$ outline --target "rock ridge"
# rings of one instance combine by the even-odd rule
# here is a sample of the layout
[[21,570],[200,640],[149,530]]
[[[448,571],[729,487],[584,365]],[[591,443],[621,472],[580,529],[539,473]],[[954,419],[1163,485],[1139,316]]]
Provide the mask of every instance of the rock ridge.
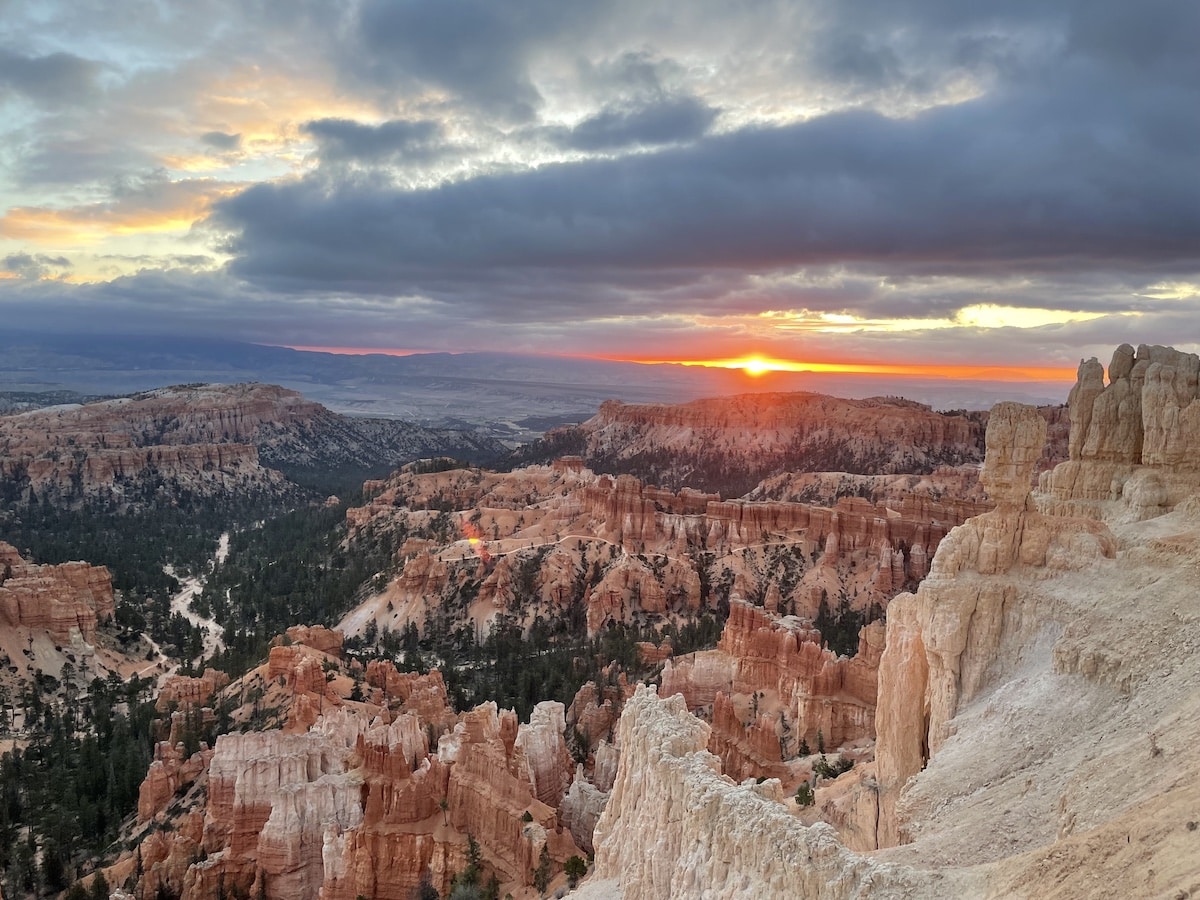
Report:
[[807,828],[785,810],[778,781],[737,785],[721,774],[719,760],[706,750],[710,727],[690,715],[681,696],[660,700],[652,687],[641,686],[626,705],[619,727],[622,756],[612,794],[596,828],[596,879],[618,879],[624,900],[654,900],[680,897],[749,898],[809,897],[824,900],[848,898],[906,898],[949,894],[943,878],[869,860],[843,848],[831,827],[822,822]]

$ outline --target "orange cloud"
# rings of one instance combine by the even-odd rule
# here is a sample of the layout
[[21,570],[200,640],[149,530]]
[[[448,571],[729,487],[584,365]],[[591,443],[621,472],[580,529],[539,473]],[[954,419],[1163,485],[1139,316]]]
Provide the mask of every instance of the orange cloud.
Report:
[[18,207],[8,210],[0,220],[0,237],[46,246],[92,244],[114,236],[182,231],[189,228],[206,213],[214,201],[237,191],[242,185],[208,179],[154,182],[108,202],[59,209],[42,207]]
[[[309,144],[308,139],[301,136],[299,126],[304,122],[322,117],[371,118],[378,115],[376,108],[368,102],[344,95],[332,87],[329,79],[299,77],[293,73],[275,72],[256,66],[244,66],[208,84],[196,101],[192,126],[202,131],[216,130],[241,134],[241,150],[225,156],[243,159],[284,154],[296,144]],[[197,157],[189,154],[170,158],[183,167],[196,167],[202,165]],[[408,101],[419,105],[423,98]]]

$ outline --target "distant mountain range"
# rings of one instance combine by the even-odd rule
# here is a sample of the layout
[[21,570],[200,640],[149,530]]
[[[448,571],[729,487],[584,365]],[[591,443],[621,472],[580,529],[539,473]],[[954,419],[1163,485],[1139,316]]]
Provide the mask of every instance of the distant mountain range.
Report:
[[332,354],[205,338],[138,336],[49,335],[9,331],[0,336],[0,391],[75,391],[89,396],[126,394],[179,383],[256,381],[289,387],[335,411],[351,415],[399,417],[434,426],[481,426],[489,435],[514,443],[534,438],[553,425],[582,421],[592,416],[606,399],[645,403],[678,403],[704,397],[763,391],[812,391],[847,397],[902,396],[940,408],[987,408],[1002,398],[1034,403],[1060,402],[1064,391],[1060,385],[1035,383],[1011,384],[817,373],[769,373],[752,379],[739,371],[666,364],[645,364],[565,357],[488,353],[428,353],[405,356]]

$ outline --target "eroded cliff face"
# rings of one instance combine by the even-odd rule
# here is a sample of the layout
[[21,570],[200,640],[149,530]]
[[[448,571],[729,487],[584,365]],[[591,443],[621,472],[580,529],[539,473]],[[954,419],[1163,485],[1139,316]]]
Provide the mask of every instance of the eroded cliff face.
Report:
[[1136,352],[1126,343],[1113,352],[1106,385],[1103,366],[1094,358],[1082,362],[1069,398],[1071,423],[1068,461],[1042,477],[1039,490],[1048,495],[1043,504],[1050,508],[1113,520],[1137,520],[1162,515],[1200,488],[1200,460],[1194,452],[1200,438],[1200,357],[1168,347],[1141,345]]
[[956,528],[940,546],[929,575],[915,594],[897,596],[889,610],[888,634],[879,674],[877,766],[880,788],[879,845],[891,846],[901,839],[894,806],[900,789],[947,740],[958,707],[974,698],[985,684],[997,657],[1013,653],[1039,629],[1027,581],[1044,573],[1083,568],[1115,554],[1116,541],[1106,527],[1090,520],[1047,517],[1037,511],[1028,485],[1044,443],[1045,423],[1035,408],[1004,402],[992,410],[987,431],[988,455],[980,478],[996,508]]
[[[264,719],[284,727],[225,734],[188,758],[176,735],[158,745],[139,799],[139,819],[146,834],[137,896],[153,897],[160,886],[191,900],[232,892],[276,898],[324,897],[328,900],[351,900],[359,896],[408,900],[425,879],[446,896],[452,876],[468,865],[468,833],[480,844],[484,880],[494,874],[507,889],[521,893],[530,883],[544,845],[556,867],[580,852],[572,828],[588,843],[599,811],[594,802],[575,803],[570,826],[558,815],[574,770],[564,741],[564,709],[560,703],[539,703],[528,724],[489,703],[459,716],[451,710],[440,674],[399,673],[390,662],[374,660],[366,670],[341,658],[341,634],[324,628],[290,628],[287,643],[276,644],[266,665],[228,686],[215,677],[181,680],[168,685],[171,695],[190,709],[203,702],[245,700],[232,716],[254,726]],[[164,821],[173,824],[169,838],[155,828]]]
[[669,661],[661,672],[661,696],[682,695],[687,708],[702,713],[712,723],[708,749],[721,759],[724,772],[734,778],[778,777],[790,792],[801,779],[811,779],[811,769],[798,759],[802,742],[812,750],[822,743],[832,750],[852,741],[873,738],[877,671],[883,646],[883,625],[880,621],[863,629],[858,653],[853,657],[840,657],[822,646],[821,636],[807,620],[776,616],[765,610],[735,601],[717,649],[699,652]]
[[114,612],[114,597],[111,577],[106,567],[73,562],[56,565],[35,565],[23,559],[12,545],[0,542],[0,625],[13,628],[47,631],[55,641],[65,645],[80,640],[93,643],[98,621],[111,618]]
[[[1004,403],[992,413],[983,481],[996,508],[956,529],[941,543],[930,574],[914,594],[901,594],[890,606],[877,697],[878,757],[818,794],[816,812],[835,820],[842,840],[864,849],[894,845],[873,855],[872,862],[908,866],[902,887],[882,876],[863,895],[1011,898],[1191,896],[1200,890],[1200,860],[1195,811],[1200,800],[1200,709],[1194,701],[1200,686],[1200,493],[1186,494],[1186,463],[1145,461],[1146,393],[1141,392],[1141,430],[1113,416],[1097,435],[1095,420],[1075,425],[1106,459],[1083,452],[1040,483],[1057,488],[1058,495],[1029,494],[1043,427],[1032,409]],[[596,833],[598,869],[615,897],[668,896],[702,884],[711,897],[823,895],[854,884],[836,870],[800,888],[770,884],[771,861],[753,859],[746,872],[723,854],[725,836],[691,824],[719,806],[714,794],[737,790],[730,782],[712,789],[719,765],[712,756],[695,779],[678,774],[703,768],[694,757],[712,738],[705,724],[683,719],[683,697],[676,698],[679,729],[656,733],[648,748],[636,742],[634,727],[649,711],[641,695],[628,703],[620,725],[622,760],[616,786]],[[1157,511],[1138,500],[1126,476],[1158,467],[1168,500]],[[798,880],[847,853],[836,843],[828,855],[788,853]],[[766,826],[740,844],[752,855],[776,827],[784,836],[797,827],[794,820]],[[1119,479],[1103,497],[1090,496],[1089,465]],[[1132,352],[1118,351],[1117,382],[1136,365]],[[687,748],[693,759],[678,764],[671,758],[674,740]],[[750,813],[724,816],[722,826],[735,829]],[[717,862],[687,857],[691,847],[703,847]],[[1092,380],[1092,408],[1106,388]],[[1132,449],[1141,440],[1141,462]]]
[[701,400],[679,405],[644,405],[607,401],[596,416],[579,426],[586,462],[599,471],[628,472],[649,481],[676,488],[685,485],[730,496],[743,494],[759,481],[785,471],[834,471],[882,473],[930,471],[939,465],[978,461],[981,457],[982,425],[970,416],[940,414],[923,405],[895,398],[850,400],[803,392],[754,394]]
[[778,782],[736,784],[721,774],[720,760],[705,749],[709,742],[709,726],[690,715],[680,694],[661,701],[652,688],[641,687],[627,704],[620,724],[621,762],[609,802],[596,828],[596,878],[616,881],[625,900],[689,897],[738,898],[889,898],[957,895],[951,883],[939,876],[874,862],[844,849],[828,824],[806,827],[786,809]]
[[395,631],[466,608],[444,624],[451,628],[469,622],[485,631],[499,618],[529,624],[538,615],[554,620],[581,604],[591,634],[611,623],[663,622],[692,617],[739,597],[778,612],[815,618],[824,599],[829,608],[880,609],[898,592],[917,583],[925,575],[936,546],[952,526],[990,506],[981,500],[959,500],[924,492],[898,492],[876,503],[861,497],[839,497],[831,507],[796,502],[726,500],[686,489],[676,493],[648,486],[629,476],[596,476],[569,458],[549,467],[532,467],[509,473],[488,473],[473,468],[430,474],[400,473],[379,486],[369,505],[347,512],[354,533],[369,527],[374,534],[397,532],[397,573],[384,592],[347,616],[341,627],[359,634],[371,620]]
[[0,417],[0,488],[18,504],[35,497],[62,505],[77,505],[94,500],[134,507],[156,502],[168,502],[182,493],[203,496],[229,492],[278,494],[286,490],[283,476],[262,466],[254,440],[262,429],[293,425],[315,408],[294,392],[261,384],[164,389],[126,398],[75,406],[57,407]]
[[[1193,743],[1200,735],[1200,719],[1191,700],[1200,681],[1195,604],[1200,505],[1189,463],[1161,450],[1189,438],[1197,357],[1162,348],[1118,348],[1105,386],[1098,362],[1084,362],[1072,396],[1071,458],[1039,481],[1048,492],[1030,496],[1023,488],[1038,429],[1030,410],[1004,404],[992,413],[984,481],[997,509],[956,528],[941,545],[930,574],[914,595],[900,595],[889,608],[887,642],[880,672],[876,782],[859,792],[864,801],[846,825],[858,835],[874,826],[880,846],[909,842],[890,855],[915,864],[992,865],[980,896],[1179,896],[1200,887],[1200,859],[1187,844],[1188,821],[1198,793],[1193,780],[1179,775],[1200,760]],[[1161,747],[1170,733],[1172,750]]]
[[48,408],[0,417],[0,498],[20,505],[33,497],[66,506],[98,501],[123,508],[175,501],[182,495],[205,497],[229,492],[243,498],[256,494],[285,495],[296,490],[271,466],[327,467],[392,464],[417,457],[449,453],[466,458],[493,459],[505,448],[473,433],[427,428],[409,422],[342,417],[282,386],[258,384],[212,385],[179,385],[106,401]]

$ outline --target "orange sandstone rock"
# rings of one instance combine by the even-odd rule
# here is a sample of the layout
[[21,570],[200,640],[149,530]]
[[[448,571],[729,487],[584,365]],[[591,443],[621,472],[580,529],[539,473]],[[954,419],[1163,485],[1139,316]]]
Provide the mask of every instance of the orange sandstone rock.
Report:
[[94,641],[97,622],[112,617],[114,610],[112,581],[107,568],[94,566],[81,562],[39,566],[22,559],[15,548],[0,541],[0,622],[13,628],[46,629],[59,643],[70,643],[74,635],[88,642]]

